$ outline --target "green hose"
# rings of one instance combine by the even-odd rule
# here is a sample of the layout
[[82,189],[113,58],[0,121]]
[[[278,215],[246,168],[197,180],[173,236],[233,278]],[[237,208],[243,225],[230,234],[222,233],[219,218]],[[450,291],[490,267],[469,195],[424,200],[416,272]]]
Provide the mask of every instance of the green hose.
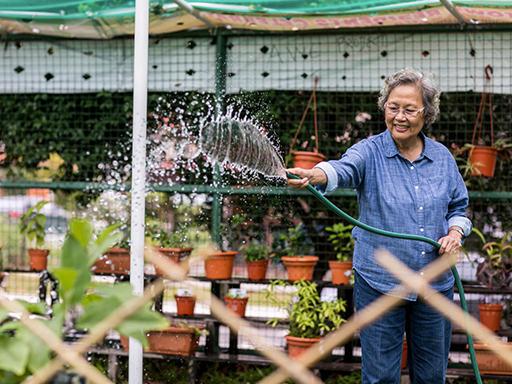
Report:
[[[339,216],[352,224],[370,232],[389,237],[397,238],[420,241],[428,243],[432,245],[439,250],[440,248],[440,244],[432,239],[426,237],[406,234],[402,234],[378,229],[363,223],[353,218],[340,209],[331,202],[310,184],[306,188],[322,203]],[[454,264],[451,268],[453,274],[456,282],[461,302],[461,306],[465,313],[466,317],[466,321],[468,345],[473,369],[477,383],[478,384],[483,384],[480,376],[474,349],[473,339],[469,327],[469,318],[467,305],[463,288],[458,272]],[[288,172],[286,173],[288,178],[301,179],[301,178]]]

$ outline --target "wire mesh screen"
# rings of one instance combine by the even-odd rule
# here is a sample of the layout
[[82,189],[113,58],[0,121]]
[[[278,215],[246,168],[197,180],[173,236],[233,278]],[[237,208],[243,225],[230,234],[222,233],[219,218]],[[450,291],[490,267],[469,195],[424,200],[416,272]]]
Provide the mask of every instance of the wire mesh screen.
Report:
[[[511,139],[510,119],[512,111],[511,32],[441,33],[408,33],[226,36],[226,90],[224,109],[252,121],[266,131],[286,161],[295,135],[294,149],[319,150],[329,159],[339,158],[352,144],[387,129],[376,102],[385,77],[408,66],[434,73],[442,89],[441,116],[425,134],[447,146],[455,156],[472,197],[468,213],[475,226],[495,238],[510,231],[512,176],[509,150],[501,150],[493,179],[470,175],[466,170],[468,154],[464,149],[479,131],[482,144],[491,143],[490,109],[492,113],[494,140]],[[0,109],[2,116],[0,143],[1,178],[0,221],[1,268],[10,273],[3,283],[9,294],[31,296],[36,300],[41,281],[37,274],[25,274],[29,269],[26,240],[19,234],[20,215],[39,200],[48,200],[47,242],[51,245],[49,268],[57,265],[67,222],[72,217],[88,217],[103,225],[121,221],[129,229],[130,195],[124,184],[130,182],[133,40],[102,41],[20,40],[7,43],[0,81]],[[195,135],[200,120],[215,114],[215,76],[219,39],[192,35],[188,37],[151,39],[149,52],[148,155],[157,147],[157,158],[149,159],[148,180],[152,185],[147,197],[146,213],[148,228],[153,224],[170,234],[183,230],[197,252],[215,237],[215,222],[227,223],[236,215],[243,217],[234,246],[235,250],[254,239],[261,240],[276,255],[281,235],[300,225],[311,253],[319,257],[313,279],[328,286],[331,278],[328,263],[336,254],[327,229],[341,221],[309,194],[289,192],[280,181],[265,179],[260,173],[244,179],[236,170],[218,175],[202,156],[195,157],[195,163],[178,161],[176,143],[164,135],[186,125]],[[250,297],[246,316],[262,324],[276,313],[265,300],[264,287],[270,279],[287,278],[283,264],[273,260],[261,285],[248,282],[243,250],[235,257],[233,279],[219,287],[205,277],[205,265],[197,265],[189,272],[202,282],[195,288],[223,296],[228,288],[245,289]],[[330,200],[353,217],[359,214],[354,191],[337,191]],[[163,296],[163,311],[175,316],[174,295],[181,285],[169,284]],[[461,276],[466,284],[475,284],[475,266],[460,259]],[[485,88],[492,96],[492,106],[486,105],[482,125],[474,127]],[[477,260],[482,243],[472,236],[465,245],[471,260]],[[230,344],[226,329],[222,328],[220,346],[227,349]],[[209,307],[198,306],[196,316],[210,317]],[[309,105],[317,76],[316,105]],[[156,245],[157,241],[149,232],[146,237],[148,246]],[[476,302],[484,299],[479,295],[471,298],[474,312]],[[491,66],[490,79],[486,82],[485,66]],[[246,340],[239,340],[238,348],[247,348]],[[26,187],[13,186],[12,182],[27,182]],[[272,334],[277,345],[281,342],[277,331]]]

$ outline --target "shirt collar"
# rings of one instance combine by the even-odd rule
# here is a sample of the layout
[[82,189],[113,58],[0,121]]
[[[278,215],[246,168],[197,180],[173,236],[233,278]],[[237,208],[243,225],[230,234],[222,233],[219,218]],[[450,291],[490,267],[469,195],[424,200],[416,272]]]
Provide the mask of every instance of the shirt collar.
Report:
[[[386,129],[383,136],[384,142],[384,146],[386,153],[386,157],[392,157],[400,154],[394,142],[390,132]],[[424,143],[424,147],[423,151],[421,155],[418,159],[419,160],[425,157],[432,161],[433,161],[434,157],[434,147],[432,142],[426,137],[421,130],[419,134],[423,139]]]

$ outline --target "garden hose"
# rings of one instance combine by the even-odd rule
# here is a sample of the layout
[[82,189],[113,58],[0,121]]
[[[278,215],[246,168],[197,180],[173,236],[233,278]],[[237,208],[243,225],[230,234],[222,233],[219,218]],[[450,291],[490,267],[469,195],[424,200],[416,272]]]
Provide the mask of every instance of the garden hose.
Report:
[[[426,242],[432,245],[439,250],[440,248],[440,243],[426,237],[392,232],[378,229],[370,226],[359,221],[350,216],[336,206],[311,185],[305,187],[322,203],[328,208],[345,220],[352,224],[370,232],[389,237]],[[477,383],[478,384],[483,384],[480,376],[474,349],[473,339],[469,327],[468,309],[461,280],[455,265],[452,265],[451,269],[455,279],[457,286],[462,308],[466,315],[467,333],[468,345],[473,369]],[[288,172],[286,172],[287,177],[300,180],[301,178]]]

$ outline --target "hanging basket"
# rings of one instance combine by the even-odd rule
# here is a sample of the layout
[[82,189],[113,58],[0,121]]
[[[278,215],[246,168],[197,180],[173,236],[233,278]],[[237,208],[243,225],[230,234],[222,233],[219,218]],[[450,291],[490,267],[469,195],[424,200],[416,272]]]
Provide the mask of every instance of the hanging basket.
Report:
[[[488,91],[489,84],[491,79],[489,72],[492,74],[494,69],[488,64],[485,68],[486,81],[482,95],[478,113],[474,128],[469,156],[471,165],[471,176],[483,176],[491,178],[494,177],[494,174],[498,151],[494,146],[492,107],[492,95]],[[488,98],[489,117],[490,121],[491,146],[478,145],[483,141],[481,138],[482,129],[484,121],[485,105],[487,103],[486,98]]]
[[[313,91],[305,110],[290,147],[289,154],[291,155],[294,168],[311,169],[317,164],[328,159],[324,155],[318,152],[318,126],[317,121],[316,98],[316,88],[318,79],[315,75],[314,82]],[[311,101],[313,101],[314,120],[315,136],[315,143],[316,145],[313,152],[303,151],[293,151],[293,148],[308,111]]]

